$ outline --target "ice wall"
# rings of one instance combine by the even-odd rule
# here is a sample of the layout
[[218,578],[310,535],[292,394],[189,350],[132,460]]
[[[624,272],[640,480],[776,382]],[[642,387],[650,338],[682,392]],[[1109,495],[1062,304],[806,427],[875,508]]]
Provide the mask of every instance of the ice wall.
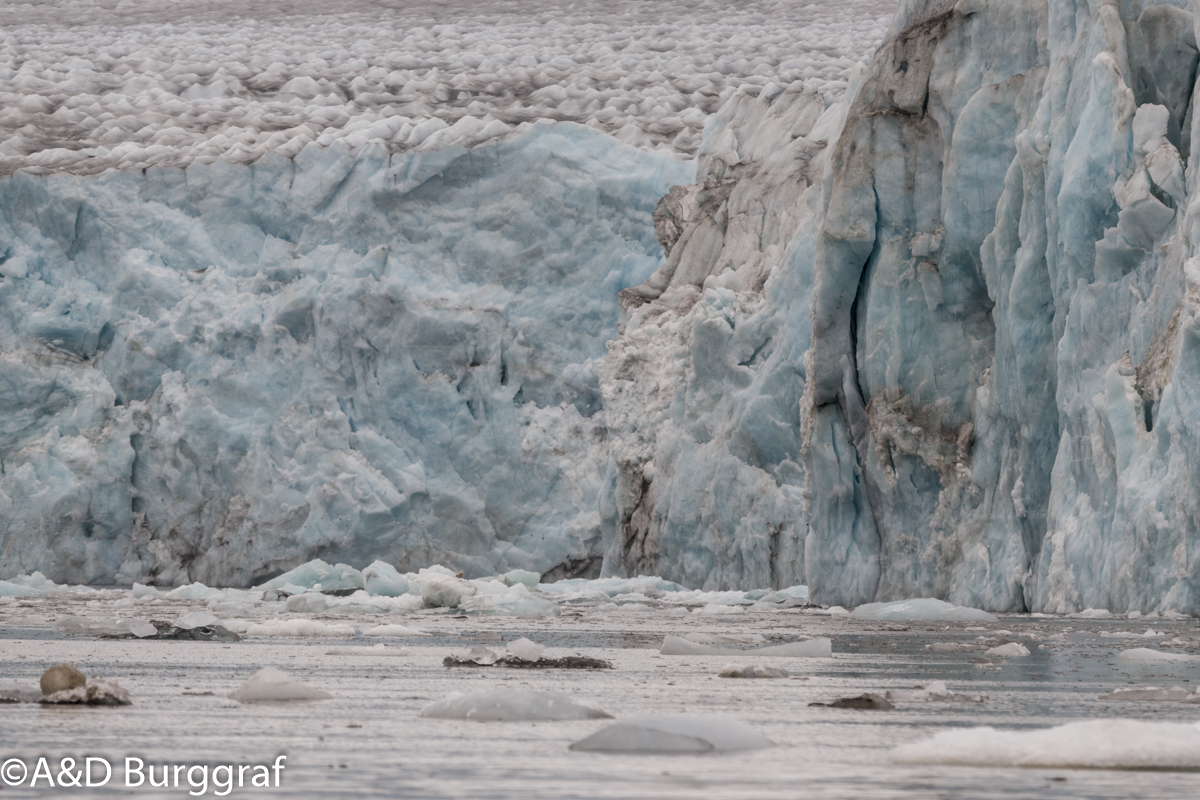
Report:
[[308,147],[293,160],[272,153],[250,166],[223,162],[84,176],[14,174],[0,183],[0,575],[36,571],[70,582],[201,581],[221,585],[253,583],[315,556],[365,565],[378,557],[413,569],[438,562],[478,575],[518,566],[557,576],[598,572],[602,547],[598,500],[603,484],[605,426],[596,367],[615,331],[617,292],[645,280],[662,259],[650,216],[657,199],[694,169],[669,156],[639,151],[581,125],[555,124],[471,149],[390,155],[383,145]]
[[602,369],[617,475],[607,563],[712,588],[771,580],[808,583],[815,600],[845,605],[920,595],[993,610],[1199,610],[1196,526],[1200,357],[1196,179],[1186,168],[1192,138],[1197,53],[1192,6],[1123,0],[914,0],[902,4],[887,40],[852,90],[849,109],[832,108],[814,125],[801,110],[804,96],[770,89],[732,101],[705,140],[698,184],[660,207],[660,235],[675,242],[667,263],[646,285],[623,293],[626,327]]

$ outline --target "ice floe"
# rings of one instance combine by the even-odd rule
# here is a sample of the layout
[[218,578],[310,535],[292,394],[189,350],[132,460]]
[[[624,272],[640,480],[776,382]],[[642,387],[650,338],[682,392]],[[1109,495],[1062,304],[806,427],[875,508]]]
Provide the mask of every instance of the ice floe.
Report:
[[648,715],[627,720],[611,725],[571,745],[571,750],[582,751],[651,753],[693,753],[717,751],[736,751],[760,749],[775,746],[772,741],[735,719],[716,715]]
[[997,617],[978,609],[956,606],[941,600],[930,598],[923,598],[882,603],[869,603],[858,606],[850,614],[852,618],[867,620],[894,621],[915,621],[919,620],[938,621],[996,621]]
[[381,643],[371,646],[335,647],[325,651],[325,655],[348,656],[379,656],[388,657],[409,655],[408,651],[400,648],[390,648]]
[[611,718],[612,715],[594,706],[564,695],[555,693],[502,689],[492,689],[466,693],[455,693],[422,709],[420,717],[482,721],[543,721]]
[[1022,657],[1030,655],[1030,650],[1022,644],[1017,642],[1010,642],[1006,644],[990,648],[985,651],[985,655],[1008,658],[1015,657]]

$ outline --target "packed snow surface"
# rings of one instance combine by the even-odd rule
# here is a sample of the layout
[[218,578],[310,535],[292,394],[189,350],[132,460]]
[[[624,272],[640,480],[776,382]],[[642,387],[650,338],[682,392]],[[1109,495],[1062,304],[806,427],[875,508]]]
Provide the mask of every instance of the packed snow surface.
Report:
[[582,751],[645,753],[695,753],[717,751],[740,751],[773,747],[774,743],[736,719],[714,715],[648,715],[615,723],[571,745],[571,750]]
[[548,721],[611,718],[610,714],[591,705],[585,704],[562,694],[505,689],[493,689],[453,695],[430,705],[421,711],[421,717],[471,720],[483,722],[498,721]]
[[837,95],[844,91],[851,66],[869,55],[887,28],[896,0],[858,0],[801,5],[775,0],[644,3],[637,0],[512,3],[463,1],[396,4],[367,0],[331,4],[309,0],[284,4],[235,0],[169,2],[154,0],[114,3],[53,0],[39,3],[5,3],[0,15],[0,174],[19,169],[84,173],[223,160],[249,164],[269,151],[294,156],[310,143],[385,141],[390,150],[428,149],[500,138],[524,122],[549,118],[584,123],[639,146],[656,147],[684,156],[696,153],[707,118],[736,88],[806,80]]
[[1167,769],[1190,770],[1200,769],[1200,723],[1152,722],[1115,719],[1107,719],[1073,723],[1035,730],[1003,731],[988,727],[944,731],[925,741],[898,747],[890,755],[893,762],[904,764],[930,764],[985,767],[1070,768],[1109,769]]

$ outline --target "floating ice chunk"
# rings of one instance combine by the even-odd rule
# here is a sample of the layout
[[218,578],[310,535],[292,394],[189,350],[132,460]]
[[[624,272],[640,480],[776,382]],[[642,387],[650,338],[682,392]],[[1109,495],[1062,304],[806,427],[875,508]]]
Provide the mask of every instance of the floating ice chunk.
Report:
[[469,650],[465,656],[456,657],[460,661],[466,661],[473,662],[480,665],[490,665],[495,663],[500,657],[498,653],[488,648],[481,646],[474,646]]
[[164,593],[155,587],[145,585],[138,583],[134,583],[132,589],[132,596],[136,599],[144,598],[161,599],[165,597]]
[[8,581],[0,581],[0,596],[26,597],[27,596],[42,596],[46,594],[46,591]]
[[89,678],[85,684],[47,694],[42,697],[40,702],[46,704],[67,705],[72,704],[110,706],[130,705],[130,694],[116,680],[101,678]]
[[228,696],[242,703],[297,701],[311,701],[331,699],[331,695],[323,691],[303,684],[277,668],[265,667],[258,672]]
[[165,598],[171,600],[181,600],[204,601],[209,599],[219,594],[220,590],[209,587],[202,583],[196,582],[189,585],[181,586],[171,590],[165,594]]
[[882,603],[870,603],[858,606],[849,615],[855,619],[889,621],[913,621],[917,620],[940,621],[996,621],[996,617],[982,610],[952,605],[944,601],[931,598],[923,598]]
[[1107,619],[1113,616],[1111,612],[1105,609],[1089,608],[1076,614],[1071,614],[1070,616],[1079,618],[1090,619]]
[[11,680],[0,680],[0,704],[11,703],[21,703],[38,702],[42,696],[42,692],[36,688],[26,686]]
[[477,588],[469,582],[452,577],[432,575],[424,578],[421,584],[421,597],[426,607],[458,608],[464,598],[477,594]]
[[890,757],[894,763],[911,764],[994,767],[1128,769],[1200,769],[1200,724],[1148,722],[1114,719],[1072,723],[1038,730],[1003,731],[988,727],[942,731],[926,741],[900,746],[891,752]]
[[363,631],[363,636],[382,637],[408,637],[431,636],[427,632],[397,624],[382,624]]
[[1185,702],[1189,703],[1200,702],[1198,696],[1179,686],[1164,688],[1151,686],[1139,688],[1118,689],[1110,693],[1098,695],[1097,699],[1112,701],[1148,701]]
[[903,689],[888,690],[884,695],[887,700],[894,702],[970,702],[981,703],[986,701],[986,696],[978,694],[967,694],[952,692],[943,681],[933,681],[925,686],[907,690]]
[[406,650],[399,648],[389,648],[385,645],[381,643],[373,646],[341,647],[336,647],[328,649],[325,654],[328,655],[351,656],[404,656],[410,654]]
[[154,625],[147,621],[138,619],[132,619],[127,622],[127,626],[130,633],[138,638],[146,638],[158,635],[158,630]]
[[743,634],[721,634],[689,633],[679,637],[688,641],[701,644],[714,645],[743,644],[761,644],[767,641],[762,635],[757,633]]
[[532,595],[525,585],[521,584],[505,587],[501,584],[493,584],[499,587],[499,591],[480,592],[474,596],[464,598],[459,607],[461,611],[471,614],[502,615],[526,618],[540,618],[560,615],[560,610],[554,602]]
[[302,619],[292,620],[270,620],[251,625],[246,632],[249,636],[284,637],[352,636],[355,632],[351,626],[343,624],[329,624],[315,620]]
[[209,610],[200,610],[191,612],[180,617],[174,623],[175,626],[181,629],[190,630],[195,628],[214,625],[218,623],[217,619]]
[[781,603],[789,601],[797,601],[800,603],[807,603],[809,599],[808,587],[805,585],[799,585],[771,592],[758,599],[758,602],[769,603]]
[[523,637],[516,640],[508,642],[506,646],[506,650],[508,654],[519,659],[527,661],[537,661],[542,655],[546,648],[544,645],[532,641]]
[[362,571],[364,588],[369,595],[375,596],[398,597],[408,593],[410,586],[408,579],[403,576],[391,565],[378,559]]
[[319,558],[305,563],[257,587],[262,590],[279,589],[288,584],[309,589],[319,587],[324,590],[360,589],[364,587],[364,578],[363,573],[346,564],[338,564],[331,566]]
[[750,750],[775,746],[772,741],[734,719],[722,716],[678,715],[656,715],[639,717],[611,725],[569,746],[576,751],[682,753]]
[[537,589],[541,579],[541,574],[527,570],[515,569],[504,574],[505,582],[509,585],[521,584],[525,586],[529,589]]
[[1119,655],[1119,660],[1137,662],[1178,662],[1199,661],[1200,657],[1192,655],[1162,652],[1147,648],[1135,648],[1122,651]]
[[1165,637],[1167,634],[1154,631],[1151,627],[1141,634],[1130,632],[1101,632],[1100,636],[1103,638],[1151,638]]
[[768,667],[757,665],[750,665],[730,664],[722,668],[719,674],[720,678],[741,678],[756,679],[761,678],[768,679],[789,677],[788,671],[780,668]]
[[817,637],[807,641],[765,646],[742,650],[726,647],[719,647],[695,642],[675,635],[667,635],[659,652],[663,655],[686,655],[759,656],[825,658],[832,658],[831,640],[825,637]]
[[420,717],[485,721],[548,721],[611,718],[610,714],[594,706],[561,694],[503,689],[495,689],[466,693],[454,693],[422,710]]
[[1030,650],[1020,643],[1015,642],[1011,642],[1004,645],[993,647],[985,651],[985,655],[995,656],[1008,658],[1011,657],[1022,657],[1030,655]]

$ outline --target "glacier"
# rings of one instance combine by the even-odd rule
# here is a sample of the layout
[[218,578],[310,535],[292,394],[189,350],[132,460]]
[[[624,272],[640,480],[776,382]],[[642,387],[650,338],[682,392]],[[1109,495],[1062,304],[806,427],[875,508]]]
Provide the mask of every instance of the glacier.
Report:
[[694,185],[672,191],[657,211],[670,257],[647,283],[621,293],[623,332],[600,369],[618,479],[606,565],[708,587],[807,583],[815,601],[847,606],[925,596],[992,611],[1200,611],[1197,581],[1196,309],[1196,177],[1188,169],[1197,60],[1194,8],[1186,2],[914,0],[905,2],[870,65],[853,77],[844,109],[792,88],[738,93],[709,126]]
[[439,563],[476,578],[520,568],[553,580],[648,575],[703,591],[807,585],[812,602],[849,607],[925,597],[994,612],[1200,613],[1198,550],[1200,367],[1200,202],[1190,158],[1198,61],[1196,10],[1191,0],[903,0],[875,57],[850,71],[845,91],[807,80],[740,83],[708,122],[694,163],[638,149],[572,123],[528,125],[491,142],[413,152],[345,137],[240,164],[222,160],[89,176],[19,172],[0,178],[0,374],[0,575],[40,571],[57,581],[257,584],[315,557],[365,566],[377,558],[404,571]]
[[377,557],[415,568],[441,562],[477,575],[518,567],[569,577],[598,569],[604,428],[596,368],[615,329],[617,292],[646,279],[661,259],[650,216],[657,198],[692,169],[672,157],[635,149],[580,125],[555,123],[471,149],[458,146],[426,153],[390,153],[383,145],[308,147],[293,159],[271,154],[248,166],[223,162],[89,176],[17,174],[0,180],[0,334],[4,379],[0,393],[0,560],[6,573],[40,571],[54,578],[90,583],[146,581],[249,586],[315,556],[365,565]]

